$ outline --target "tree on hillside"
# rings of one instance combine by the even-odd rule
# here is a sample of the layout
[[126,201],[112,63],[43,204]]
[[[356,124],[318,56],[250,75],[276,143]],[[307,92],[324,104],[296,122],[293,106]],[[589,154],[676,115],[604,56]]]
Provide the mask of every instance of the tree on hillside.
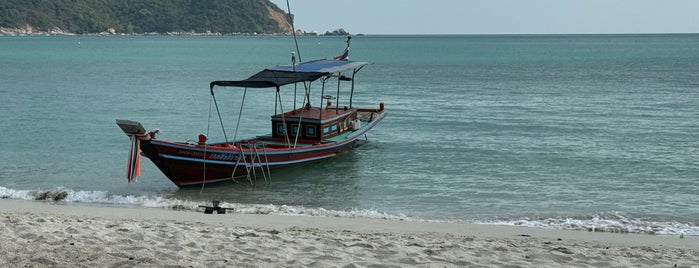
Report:
[[280,27],[279,23],[272,18],[269,12],[284,12],[268,0],[2,0],[0,4],[0,27],[15,28],[33,27],[37,30],[47,31],[57,27],[66,31],[80,34],[102,32],[112,27],[118,32],[128,33],[165,32],[203,32],[207,31],[225,33],[278,33],[288,31]]

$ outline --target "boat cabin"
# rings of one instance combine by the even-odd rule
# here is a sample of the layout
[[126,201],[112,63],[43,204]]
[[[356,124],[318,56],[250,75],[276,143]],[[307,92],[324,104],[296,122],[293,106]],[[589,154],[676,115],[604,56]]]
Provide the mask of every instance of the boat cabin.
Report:
[[357,129],[359,122],[356,122],[357,118],[357,109],[345,107],[341,108],[335,107],[328,107],[324,108],[316,107],[311,107],[308,103],[305,107],[272,116],[272,132],[273,138],[284,138],[295,139],[297,135],[299,139],[319,142],[323,140],[337,136],[351,130]]

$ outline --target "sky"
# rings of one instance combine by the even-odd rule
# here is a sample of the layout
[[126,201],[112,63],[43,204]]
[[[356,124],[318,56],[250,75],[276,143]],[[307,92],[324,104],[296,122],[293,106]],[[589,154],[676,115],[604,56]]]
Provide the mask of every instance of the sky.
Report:
[[[699,0],[427,0],[289,0],[291,11],[295,16],[295,28],[322,33],[342,28],[353,34],[561,34],[655,33],[699,33]],[[270,0],[287,12],[287,0]]]

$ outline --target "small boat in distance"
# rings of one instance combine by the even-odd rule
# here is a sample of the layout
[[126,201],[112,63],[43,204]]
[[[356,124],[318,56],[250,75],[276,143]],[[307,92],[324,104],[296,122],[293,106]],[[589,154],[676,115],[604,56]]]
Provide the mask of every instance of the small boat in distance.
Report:
[[[380,122],[387,114],[383,104],[370,108],[354,107],[353,102],[355,75],[364,67],[371,63],[363,61],[351,61],[347,59],[350,38],[348,35],[347,46],[343,54],[330,60],[324,59],[305,62],[297,64],[293,55],[291,65],[278,66],[265,69],[244,80],[234,81],[214,81],[210,83],[210,94],[218,112],[214,91],[218,87],[239,87],[247,92],[247,88],[270,88],[276,90],[275,114],[271,116],[271,133],[250,138],[229,140],[223,127],[224,141],[210,142],[204,134],[200,135],[197,142],[173,142],[156,139],[157,130],[148,132],[139,122],[127,120],[117,120],[116,123],[132,141],[127,172],[127,178],[130,183],[140,174],[140,154],[147,156],[177,187],[194,186],[246,177],[253,185],[257,178],[263,177],[266,182],[271,178],[271,171],[278,168],[292,166],[333,157],[345,150],[354,148],[358,140]],[[280,91],[284,85],[303,84],[304,94],[302,107],[276,113],[278,107],[282,107],[282,103]],[[339,97],[341,84],[349,85],[349,97],[346,105],[332,104],[333,96],[326,95],[326,85],[331,82]],[[322,86],[316,101],[311,101],[311,82],[319,80]],[[312,102],[321,103],[317,106],[310,105]]]

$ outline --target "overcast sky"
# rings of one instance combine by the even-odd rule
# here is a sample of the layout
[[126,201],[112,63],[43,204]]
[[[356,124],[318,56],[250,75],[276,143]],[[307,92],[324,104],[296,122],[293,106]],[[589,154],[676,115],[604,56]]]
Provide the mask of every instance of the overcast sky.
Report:
[[[291,10],[296,18],[295,25],[297,29],[321,32],[342,28],[353,34],[512,34],[609,33],[699,33],[699,0],[427,0],[290,0]],[[286,0],[270,0],[286,11]]]

